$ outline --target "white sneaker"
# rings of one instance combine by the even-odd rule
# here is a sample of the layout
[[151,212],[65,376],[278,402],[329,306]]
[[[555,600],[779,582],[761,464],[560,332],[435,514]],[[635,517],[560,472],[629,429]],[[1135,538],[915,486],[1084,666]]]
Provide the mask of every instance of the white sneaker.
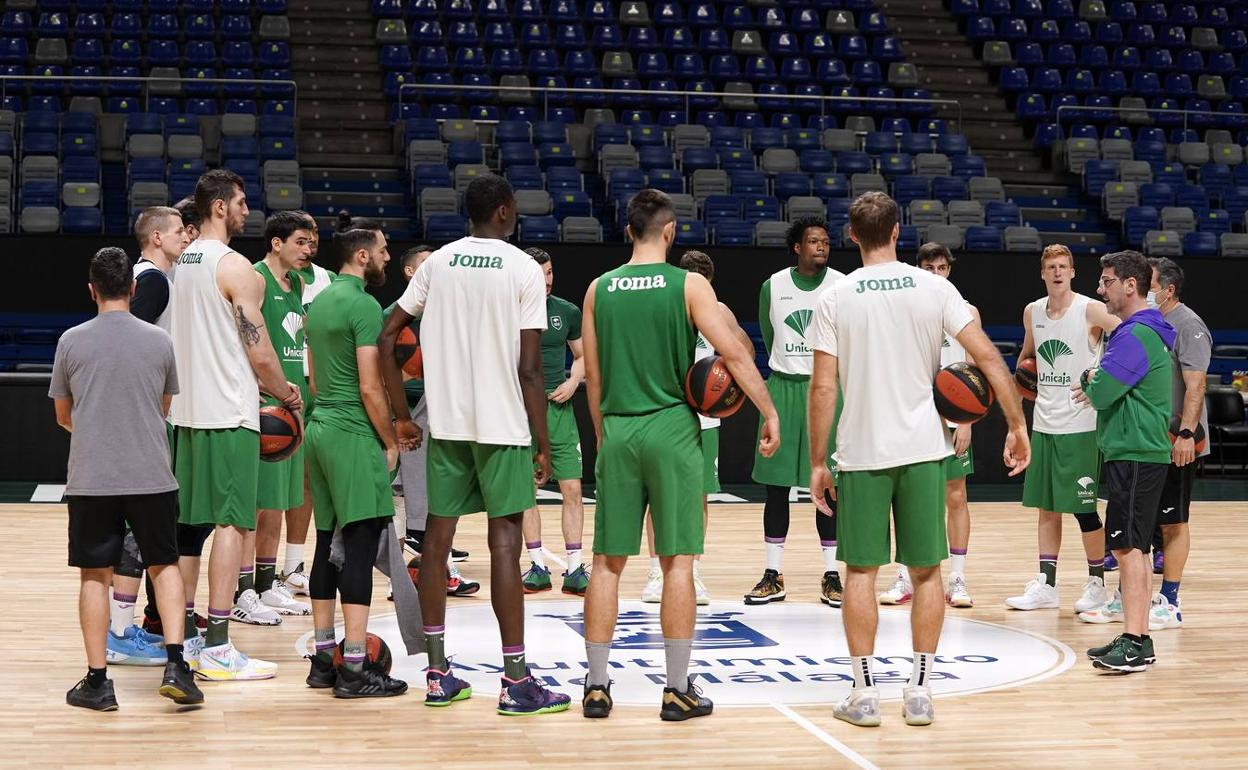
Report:
[[1076,613],[1089,611],[1108,603],[1112,598],[1105,586],[1103,578],[1093,576],[1089,576],[1083,587],[1083,592],[1080,599],[1075,603],[1074,608]]
[[1149,616],[1149,630],[1156,630],[1182,628],[1182,617],[1180,609],[1181,599],[1179,600],[1180,604],[1171,605],[1164,595],[1157,593],[1153,598]]
[[663,584],[663,576],[661,570],[651,569],[648,574],[646,584],[642,591],[641,600],[646,603],[661,603]]
[[199,667],[202,652],[205,647],[205,638],[202,634],[197,633],[194,637],[184,640],[183,653],[183,658],[192,671],[197,671]]
[[1123,622],[1124,618],[1121,595],[1120,591],[1115,591],[1114,595],[1107,603],[1088,611],[1078,613],[1077,618],[1084,622],[1095,624],[1106,624],[1114,622]]
[[307,616],[311,614],[310,604],[296,600],[286,586],[280,582],[275,582],[272,587],[260,595],[261,602],[281,615]]
[[878,595],[878,600],[881,605],[898,605],[907,603],[911,601],[913,594],[913,590],[911,582],[907,575],[899,571],[896,580],[889,589],[883,592]]
[[1035,579],[1031,581],[1026,585],[1023,595],[1007,598],[1005,602],[1007,606],[1019,610],[1029,610],[1058,608],[1060,604],[1056,587],[1048,585],[1044,574],[1038,574]]
[[262,603],[259,597],[253,589],[248,589],[240,594],[231,613],[231,620],[249,624],[265,626],[274,626],[281,624],[281,618],[275,611]]
[[281,582],[288,590],[292,596],[309,596],[309,580],[304,570],[302,561],[291,573],[281,575]]
[[964,576],[960,574],[954,574],[951,578],[946,590],[946,601],[950,607],[959,608],[968,608],[973,607],[973,601],[969,595]]
[[922,726],[931,724],[934,717],[934,712],[931,688],[925,685],[915,685],[903,687],[903,717],[907,725]]
[[879,699],[879,693],[877,687],[853,688],[842,702],[836,705],[833,712],[835,718],[845,721],[858,726],[869,727],[879,726],[881,722]]
[[[710,598],[709,591],[705,585],[699,573],[695,570],[693,577],[695,592],[695,602],[697,606],[707,606],[710,602]],[[660,583],[660,593],[661,591],[661,581]]]
[[216,681],[268,679],[275,676],[277,668],[275,663],[258,659],[252,659],[236,649],[231,643],[203,649],[198,667],[196,674],[202,678]]

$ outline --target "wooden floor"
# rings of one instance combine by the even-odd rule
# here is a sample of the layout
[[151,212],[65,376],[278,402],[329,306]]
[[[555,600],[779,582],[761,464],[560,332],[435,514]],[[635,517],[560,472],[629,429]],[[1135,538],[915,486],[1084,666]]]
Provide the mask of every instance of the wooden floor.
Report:
[[[1103,766],[1248,767],[1248,663],[1241,646],[1248,633],[1243,565],[1248,522],[1243,502],[1194,504],[1193,553],[1183,584],[1185,627],[1156,633],[1157,664],[1147,673],[1118,678],[1097,675],[1082,657],[1083,648],[1106,640],[1121,627],[1082,625],[1069,611],[1084,579],[1077,527],[1068,523],[1058,578],[1064,609],[1023,613],[1006,610],[1001,598],[1018,593],[1036,571],[1034,514],[1014,504],[976,504],[967,580],[978,605],[957,615],[1059,639],[1080,654],[1073,667],[1050,679],[1008,689],[936,699],[937,721],[928,728],[905,727],[895,702],[885,704],[884,727],[864,730],[835,721],[828,706],[721,707],[711,717],[684,724],[661,723],[655,707],[620,706],[609,720],[584,720],[578,710],[532,719],[497,717],[491,691],[444,711],[421,707],[421,690],[383,702],[341,701],[304,687],[305,663],[294,654],[294,642],[311,628],[310,619],[292,618],[277,628],[231,627],[241,649],[282,664],[272,681],[205,685],[206,707],[181,714],[154,693],[157,669],[112,668],[121,711],[102,715],[65,706],[64,694],[85,668],[76,616],[77,574],[65,566],[65,512],[62,505],[0,505],[1,578],[6,589],[0,598],[0,765],[32,767],[443,767],[466,768],[579,767],[852,767],[1039,768]],[[703,573],[716,600],[732,600],[750,588],[761,572],[760,514],[758,505],[714,506]],[[789,601],[815,604],[822,566],[811,519],[797,505],[785,563]],[[464,573],[484,580],[484,519],[465,519],[457,544],[473,552]],[[624,579],[626,599],[638,596],[646,565],[639,562]],[[554,507],[546,524],[547,544],[558,544]],[[829,684],[832,701],[845,686]],[[200,611],[206,603],[206,587],[201,583]],[[381,592],[378,612],[390,612]],[[530,651],[541,643],[529,636]]]

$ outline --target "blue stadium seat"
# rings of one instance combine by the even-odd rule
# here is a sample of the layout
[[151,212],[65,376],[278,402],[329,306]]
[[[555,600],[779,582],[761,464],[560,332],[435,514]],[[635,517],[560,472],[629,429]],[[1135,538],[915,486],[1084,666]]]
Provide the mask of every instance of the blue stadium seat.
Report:
[[[520,239],[524,242],[536,243],[549,242],[557,242],[559,238],[559,221],[553,216],[525,216],[520,218]],[[432,238],[427,229],[426,237]]]
[[1216,257],[1219,253],[1219,239],[1217,234],[1205,231],[1187,232],[1183,237],[1183,252],[1186,257]]
[[931,191],[931,181],[929,177],[911,175],[898,177],[894,182],[893,196],[904,212],[908,205],[912,200],[923,200],[930,199]]
[[546,188],[554,195],[556,191],[579,191],[584,189],[584,181],[579,170],[574,165],[561,165],[546,167]]
[[650,170],[655,169],[670,169],[674,168],[673,156],[670,148],[663,145],[639,147],[639,164],[642,169]]
[[425,239],[436,241],[449,242],[463,237],[467,231],[467,223],[465,218],[458,214],[435,214],[428,217],[425,223]]
[[62,214],[62,231],[66,233],[81,234],[94,234],[102,232],[103,218],[101,210],[95,207],[87,207],[71,206],[65,208]]
[[588,194],[580,190],[561,190],[556,193],[552,192],[554,207],[553,214],[561,223],[567,216],[593,216],[592,202]]
[[510,182],[515,190],[544,190],[544,181],[540,169],[535,165],[504,165],[506,177]]
[[841,198],[845,198],[850,194],[850,189],[847,176],[841,172],[834,174],[822,174],[812,176],[812,194],[826,200]]
[[752,244],[754,226],[753,222],[737,221],[730,220],[718,222],[712,229],[714,234],[714,244],[724,246],[748,246]]
[[684,193],[684,177],[680,172],[673,169],[657,169],[647,171],[647,183],[650,187],[670,193]]
[[1232,225],[1231,213],[1225,209],[1212,209],[1202,216],[1199,216],[1197,220],[1197,228],[1202,232],[1211,233],[1217,236],[1231,231]]
[[965,200],[967,196],[967,182],[961,178],[949,176],[940,176],[932,178],[932,195],[934,199],[947,203],[952,200]]
[[794,196],[806,196],[811,194],[811,179],[809,175],[799,172],[783,172],[776,175],[774,183],[774,190],[776,197],[784,201]]
[[706,232],[706,227],[703,222],[695,220],[689,221],[681,220],[677,222],[677,230],[675,239],[675,243],[682,245],[701,245],[707,243]]
[[710,226],[725,221],[741,221],[741,201],[736,195],[724,195],[710,195],[702,203],[703,220]]
[[1150,230],[1160,229],[1160,220],[1157,208],[1149,206],[1128,207],[1124,212],[1122,221],[1123,231],[1123,239],[1127,245],[1137,247],[1142,246],[1146,233]]
[[971,226],[965,230],[964,239],[965,248],[970,251],[1002,251],[1004,247],[1002,230],[992,226]]

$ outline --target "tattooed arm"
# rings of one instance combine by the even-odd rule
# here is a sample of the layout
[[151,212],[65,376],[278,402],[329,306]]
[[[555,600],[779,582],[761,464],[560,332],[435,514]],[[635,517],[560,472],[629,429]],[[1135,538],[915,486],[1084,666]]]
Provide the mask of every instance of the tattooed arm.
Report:
[[294,409],[302,406],[300,389],[287,381],[264,324],[261,308],[264,296],[264,280],[243,256],[233,251],[223,258],[218,267],[218,283],[223,295],[230,306],[236,328],[261,390],[272,395],[285,403],[287,407]]

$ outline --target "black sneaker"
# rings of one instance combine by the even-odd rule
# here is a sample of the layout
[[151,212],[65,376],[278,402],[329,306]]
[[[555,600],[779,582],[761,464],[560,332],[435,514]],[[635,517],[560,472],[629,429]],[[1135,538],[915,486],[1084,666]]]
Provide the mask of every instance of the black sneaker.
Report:
[[334,687],[337,681],[338,675],[331,661],[324,661],[321,657],[314,655],[304,655],[306,659],[310,660],[310,671],[305,681],[308,686],[315,689],[325,689]]
[[821,594],[820,598],[823,603],[831,607],[838,608],[842,606],[843,592],[843,588],[838,571],[828,571],[823,574],[821,589]]
[[664,688],[660,718],[665,721],[682,721],[711,714],[713,710],[713,704],[711,700],[703,696],[700,691],[690,679],[687,684],[687,689],[683,693],[671,688]]
[[[413,554],[417,555],[421,554],[422,542],[420,539],[410,536],[405,536],[403,542],[405,548]],[[469,556],[469,552],[452,547],[451,552],[451,561],[458,562],[466,561]]]
[[115,695],[113,682],[107,679],[97,688],[90,687],[85,677],[71,689],[67,692],[66,701],[68,705],[80,707],[98,711],[113,711],[119,708]]
[[[1090,648],[1085,652],[1089,660],[1094,661],[1109,654],[1123,637],[1123,635],[1119,635],[1112,640],[1107,644],[1099,647]],[[1156,662],[1155,650],[1151,636],[1145,638],[1142,644],[1142,648],[1145,658],[1145,663],[1150,665]]]
[[387,697],[403,695],[409,687],[406,682],[391,677],[376,666],[366,666],[359,672],[353,672],[344,667],[338,671],[336,682],[333,686],[333,696],[340,698],[356,698]]
[[604,718],[608,717],[613,707],[613,700],[610,694],[610,684],[606,686],[596,685],[587,685],[584,690],[582,702],[583,716],[587,718]]
[[204,698],[202,692],[194,682],[194,676],[186,662],[178,663],[168,661],[165,666],[162,682],[158,690],[159,694],[181,705],[194,705],[203,703]]

